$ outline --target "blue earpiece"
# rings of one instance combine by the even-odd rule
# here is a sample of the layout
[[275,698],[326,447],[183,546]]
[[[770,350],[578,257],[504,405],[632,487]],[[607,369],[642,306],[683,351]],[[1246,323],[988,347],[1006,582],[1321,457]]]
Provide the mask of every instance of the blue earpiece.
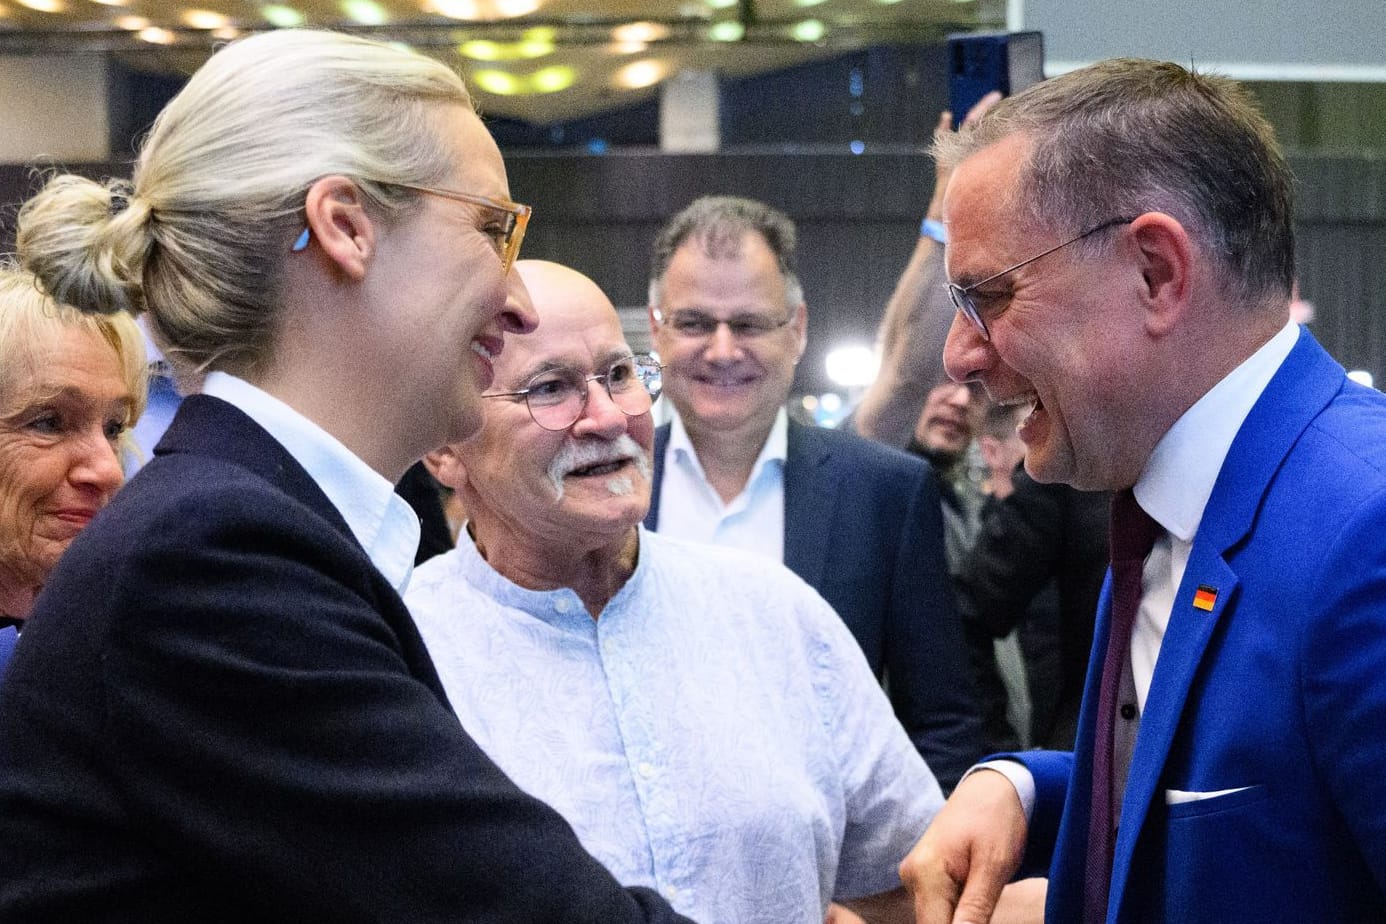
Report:
[[310,229],[306,227],[295,241],[291,248],[292,252],[300,252],[306,249],[310,240]]

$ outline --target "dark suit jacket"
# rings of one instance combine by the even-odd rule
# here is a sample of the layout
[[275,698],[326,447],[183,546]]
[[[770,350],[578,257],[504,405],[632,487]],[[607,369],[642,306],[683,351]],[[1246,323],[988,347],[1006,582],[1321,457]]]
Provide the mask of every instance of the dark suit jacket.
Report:
[[[1301,338],[1247,418],[1230,448],[1199,526],[1159,654],[1129,772],[1115,852],[1108,922],[1386,921],[1386,629],[1386,396],[1352,383],[1306,331]],[[1052,921],[1081,920],[1099,658],[1089,673],[1075,754],[1032,752],[1018,756],[1037,774],[1036,835],[1063,806],[1045,919]],[[1105,590],[1097,618],[1094,652],[1106,650],[1111,599]],[[1205,585],[1214,599],[1211,611],[1193,605],[1194,594]]]
[[[1035,640],[1052,647],[1057,662],[1049,679],[1054,689],[1032,691],[1031,740],[1040,746],[1069,749],[1073,746],[1091,645],[1097,603],[1108,563],[1109,492],[1081,492],[1062,484],[1040,484],[1019,468],[1013,475],[1014,491],[992,506],[984,518],[980,532],[957,577],[958,603],[966,630],[975,627],[988,641],[1006,636],[1025,619],[1048,615],[1026,610],[1051,584],[1057,586],[1057,615],[1038,629],[1047,636]],[[1030,669],[1030,638],[1022,626],[1021,642]]]
[[3,679],[9,660],[17,643],[18,637],[18,631],[16,626],[8,624],[9,620],[0,619],[0,681]]
[[[809,427],[790,422],[785,470],[785,565],[811,585],[836,610],[860,644],[873,671],[885,677],[896,714],[945,790],[950,790],[982,751],[980,717],[943,551],[942,526],[938,488],[931,469],[924,461],[845,432]],[[667,424],[656,431],[653,499],[645,526],[657,530],[664,458],[670,432]]]
[[461,730],[404,604],[352,537],[344,521],[310,477],[269,435],[233,407],[209,396],[186,400],[152,460],[70,547],[38,602],[8,672],[0,718],[0,920],[7,922],[385,922],[679,921],[651,892],[623,889],[585,852],[561,817],[514,786]]

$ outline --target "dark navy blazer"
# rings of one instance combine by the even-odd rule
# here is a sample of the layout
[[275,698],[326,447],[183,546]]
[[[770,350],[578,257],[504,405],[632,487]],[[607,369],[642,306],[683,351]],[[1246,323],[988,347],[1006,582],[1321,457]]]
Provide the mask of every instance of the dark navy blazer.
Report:
[[[1386,921],[1386,515],[1386,395],[1354,384],[1306,331],[1299,341],[1254,407],[1230,448],[1199,526],[1161,647],[1135,747],[1116,848],[1108,922]],[[1053,834],[1052,821],[1062,815],[1051,873],[1046,920],[1081,921],[1085,848],[1089,818],[1098,656],[1091,661],[1075,753],[1033,752],[1019,756],[1036,774],[1038,802],[1031,840]],[[1104,652],[1109,631],[1110,595],[1103,592],[1093,649]],[[1209,611],[1192,602],[1201,587],[1215,598]]]
[[[790,422],[784,474],[785,496],[784,564],[818,591],[849,627],[878,677],[884,676],[897,716],[946,791],[952,788],[982,751],[981,717],[943,551],[941,508],[936,478],[925,461],[845,432],[810,427]],[[653,498],[645,526],[656,530],[669,425],[656,429]]]
[[36,605],[9,669],[0,717],[0,839],[5,856],[0,883],[0,920],[7,922],[382,922],[682,921],[651,891],[622,889],[583,849],[560,815],[514,786],[461,729],[403,602],[353,538],[341,517],[304,470],[266,432],[229,404],[201,395],[186,400],[152,460],[70,546]]

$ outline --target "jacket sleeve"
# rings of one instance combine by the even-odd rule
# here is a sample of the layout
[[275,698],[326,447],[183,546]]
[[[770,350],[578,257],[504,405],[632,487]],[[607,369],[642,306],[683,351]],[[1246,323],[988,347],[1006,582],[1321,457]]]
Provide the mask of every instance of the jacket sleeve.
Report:
[[295,508],[268,510],[263,504],[222,489],[131,542],[139,551],[126,556],[111,588],[114,621],[102,664],[108,724],[99,755],[128,797],[129,812],[162,852],[193,869],[213,871],[220,886],[265,900],[283,920],[438,922],[464,921],[682,922],[659,897],[643,889],[624,890],[581,846],[561,816],[511,783],[464,731],[444,700],[419,678],[408,644],[381,613],[403,605],[383,581],[361,575],[364,562],[357,548]]
[[944,554],[942,517],[938,489],[933,472],[928,466],[910,466],[916,471],[894,564],[886,646],[886,682],[895,710],[946,793],[950,791],[985,748],[978,699]]

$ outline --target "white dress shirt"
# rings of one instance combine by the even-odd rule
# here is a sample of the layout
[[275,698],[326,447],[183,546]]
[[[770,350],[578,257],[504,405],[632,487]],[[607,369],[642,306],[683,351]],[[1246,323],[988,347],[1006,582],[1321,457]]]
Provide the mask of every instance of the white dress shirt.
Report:
[[747,550],[782,562],[784,545],[784,468],[787,452],[787,412],[781,408],[742,492],[726,504],[707,478],[678,413],[672,415],[669,441],[666,447],[658,514],[658,532],[680,538]]
[[[1291,322],[1191,406],[1159,440],[1133,490],[1137,502],[1164,530],[1143,566],[1141,602],[1133,629],[1129,668],[1135,691],[1138,712],[1143,711],[1165,631],[1202,516],[1233,440],[1259,397],[1298,341],[1299,326]],[[1001,771],[1017,788],[1028,819],[1032,814],[1035,792],[1033,778],[1025,767],[1014,761],[991,761],[978,766]],[[1117,766],[1128,766],[1135,735],[1126,736],[1127,753],[1117,755]],[[1124,737],[1118,728],[1118,752]]]
[[285,403],[239,377],[223,372],[208,373],[201,392],[232,404],[261,426],[304,468],[343,517],[354,536],[373,563],[402,596],[408,584],[421,534],[420,520],[409,505],[395,493],[390,482],[367,465],[330,434]]

